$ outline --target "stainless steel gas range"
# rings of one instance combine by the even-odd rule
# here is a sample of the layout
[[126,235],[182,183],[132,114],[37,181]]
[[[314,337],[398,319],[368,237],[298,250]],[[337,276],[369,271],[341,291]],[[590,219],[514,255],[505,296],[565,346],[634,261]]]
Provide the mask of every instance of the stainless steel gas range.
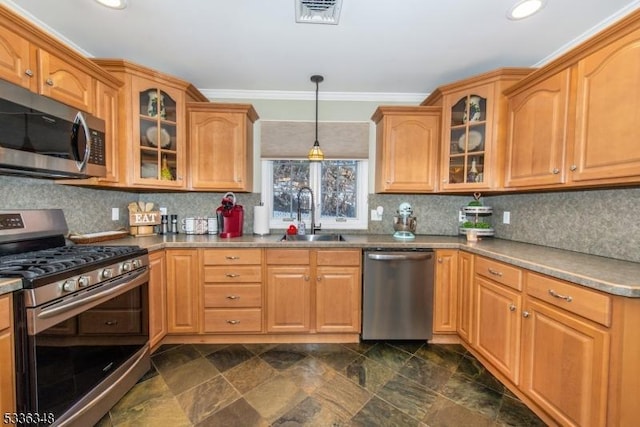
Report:
[[21,277],[23,289],[14,293],[14,308],[17,404],[17,416],[30,421],[30,425],[86,426],[95,424],[135,383],[149,368],[148,295],[148,252],[136,246],[101,246],[68,244],[64,236],[69,232],[61,209],[44,210],[0,211],[0,277]]

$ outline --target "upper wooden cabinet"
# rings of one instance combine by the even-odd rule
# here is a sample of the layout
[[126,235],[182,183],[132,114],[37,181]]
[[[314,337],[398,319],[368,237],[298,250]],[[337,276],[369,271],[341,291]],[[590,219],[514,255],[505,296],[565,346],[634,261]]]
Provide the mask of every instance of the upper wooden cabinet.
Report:
[[258,117],[257,113],[251,105],[245,104],[225,104],[202,102],[187,103],[189,147],[190,145],[189,164],[190,189],[196,190],[219,191],[244,191],[249,192],[253,190],[253,126]]
[[637,125],[637,113],[640,109],[640,98],[636,95],[640,90],[640,11],[633,14],[532,74],[506,91],[509,101],[509,123],[505,186],[509,188],[556,188],[615,185],[640,182],[640,132]]
[[119,156],[118,160],[119,180],[116,185],[137,188],[187,189],[187,165],[186,112],[185,105],[187,101],[203,101],[207,99],[189,83],[145,67],[122,60],[102,59],[93,59],[94,62],[124,83],[119,93]]
[[446,191],[494,190],[501,187],[503,165],[502,160],[505,133],[506,99],[502,94],[503,90],[532,72],[530,68],[504,68],[439,87],[421,104],[442,106],[442,140],[440,154],[440,175],[439,190]]
[[90,61],[19,16],[4,6],[0,6],[0,79],[8,81],[42,95],[49,97],[85,112],[92,113],[96,111],[95,87],[97,80],[118,87],[118,82]]
[[382,106],[375,111],[372,119],[376,124],[376,153],[375,192],[380,193],[423,193],[432,192],[436,190],[437,158],[441,115],[440,108],[429,107]]

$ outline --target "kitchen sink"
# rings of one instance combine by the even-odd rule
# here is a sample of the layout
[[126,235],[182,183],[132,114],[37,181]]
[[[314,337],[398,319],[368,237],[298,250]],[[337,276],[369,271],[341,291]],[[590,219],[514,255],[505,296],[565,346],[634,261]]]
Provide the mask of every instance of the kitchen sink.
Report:
[[285,234],[279,241],[288,241],[293,242],[297,241],[304,242],[333,242],[346,241],[344,237],[340,234],[319,234],[291,235]]

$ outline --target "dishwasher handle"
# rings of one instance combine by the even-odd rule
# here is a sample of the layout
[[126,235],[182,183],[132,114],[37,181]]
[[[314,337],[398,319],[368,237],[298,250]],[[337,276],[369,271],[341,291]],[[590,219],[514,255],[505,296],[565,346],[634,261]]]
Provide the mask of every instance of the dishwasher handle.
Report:
[[430,259],[434,256],[432,252],[415,252],[397,253],[399,252],[392,253],[386,252],[371,252],[367,254],[367,258],[372,260],[387,261],[422,260]]

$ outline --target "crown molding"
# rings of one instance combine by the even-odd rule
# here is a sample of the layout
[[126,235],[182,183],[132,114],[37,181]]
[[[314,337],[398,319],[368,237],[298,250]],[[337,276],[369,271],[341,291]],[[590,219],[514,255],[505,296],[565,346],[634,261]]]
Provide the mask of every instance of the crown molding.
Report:
[[[315,91],[290,91],[246,90],[208,89],[198,88],[208,98],[212,100],[219,99],[253,99],[276,100],[315,100]],[[389,102],[420,103],[429,93],[397,93],[375,92],[320,92],[318,95],[319,100],[326,101],[348,101],[371,102]]]

